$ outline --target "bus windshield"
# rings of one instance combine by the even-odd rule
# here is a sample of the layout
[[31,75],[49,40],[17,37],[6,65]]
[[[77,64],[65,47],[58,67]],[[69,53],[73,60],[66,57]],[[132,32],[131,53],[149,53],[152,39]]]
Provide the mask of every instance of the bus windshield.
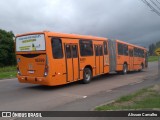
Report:
[[45,41],[44,34],[35,34],[37,35],[33,35],[21,36],[16,38],[16,50],[17,52],[21,52],[25,51],[23,52],[38,51],[44,51],[45,49]]

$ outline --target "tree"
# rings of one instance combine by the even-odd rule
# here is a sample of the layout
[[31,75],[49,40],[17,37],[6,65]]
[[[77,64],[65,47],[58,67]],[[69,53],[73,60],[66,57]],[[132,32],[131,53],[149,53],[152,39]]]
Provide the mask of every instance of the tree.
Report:
[[2,30],[0,28],[0,67],[12,65],[15,65],[16,63],[15,55],[14,44],[14,39],[13,41],[14,35],[12,31],[6,32],[8,31]]
[[154,55],[154,51],[156,47],[155,44],[152,43],[149,47],[149,55],[153,56]]
[[156,43],[156,48],[159,48],[160,46],[160,41]]
[[160,46],[160,41],[158,42],[155,43],[157,44],[153,44],[153,42],[150,46],[149,44],[149,55],[151,56],[155,55],[155,51],[157,47],[158,49]]

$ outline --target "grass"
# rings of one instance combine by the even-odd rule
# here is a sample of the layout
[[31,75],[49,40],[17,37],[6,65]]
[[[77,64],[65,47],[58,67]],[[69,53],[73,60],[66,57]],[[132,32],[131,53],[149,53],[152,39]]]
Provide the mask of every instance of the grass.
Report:
[[138,96],[141,95],[147,91],[147,89],[141,89],[141,90],[136,92],[136,93],[125,96],[120,97],[117,101],[118,102],[124,102],[129,101]]
[[145,110],[149,109],[147,110],[154,109],[160,109],[160,85],[156,85],[145,89],[143,89],[135,93],[125,96],[123,96],[116,100],[115,102],[101,106],[96,107],[95,110],[101,111],[114,110]]
[[149,56],[148,61],[151,62],[158,61],[158,56]]
[[4,67],[0,68],[0,79],[14,78],[15,78],[17,73],[16,68],[16,66],[7,66],[9,67]]

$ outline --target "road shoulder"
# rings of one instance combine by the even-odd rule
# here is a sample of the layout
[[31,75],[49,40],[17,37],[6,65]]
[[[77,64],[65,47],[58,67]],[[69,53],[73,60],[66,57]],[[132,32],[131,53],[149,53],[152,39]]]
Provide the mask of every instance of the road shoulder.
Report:
[[141,89],[147,87],[157,84],[159,84],[160,83],[160,79],[156,79],[152,80],[149,79],[145,80],[141,82],[133,84],[130,84],[123,86],[110,90],[105,91],[97,93],[97,94],[90,96],[86,98],[84,98],[68,103],[64,105],[58,106],[57,107],[52,109],[51,112],[52,110],[55,111],[87,111],[94,110],[95,107],[100,105],[105,104],[114,100],[120,97],[121,96],[129,94]]

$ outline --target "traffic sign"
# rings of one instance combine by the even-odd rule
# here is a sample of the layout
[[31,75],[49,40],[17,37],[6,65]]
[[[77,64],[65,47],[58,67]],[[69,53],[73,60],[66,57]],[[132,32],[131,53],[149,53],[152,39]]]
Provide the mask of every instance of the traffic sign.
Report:
[[156,55],[160,56],[160,48],[157,48],[155,51]]

